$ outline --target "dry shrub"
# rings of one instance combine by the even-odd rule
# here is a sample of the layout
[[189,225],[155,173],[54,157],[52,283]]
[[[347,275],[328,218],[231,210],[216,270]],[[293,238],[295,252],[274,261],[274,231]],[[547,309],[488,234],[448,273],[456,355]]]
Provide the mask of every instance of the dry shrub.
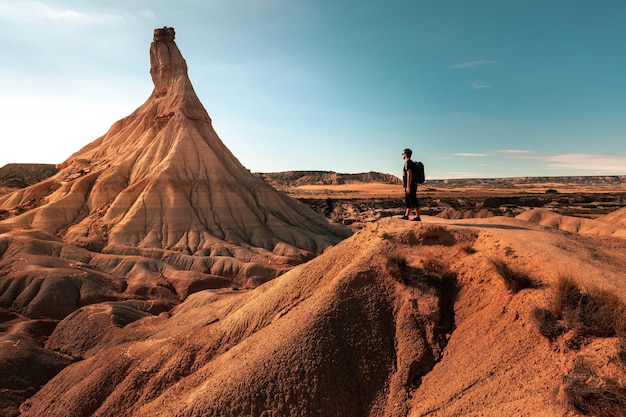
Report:
[[617,330],[616,321],[618,314],[622,309],[623,305],[620,298],[606,290],[596,289],[594,288],[582,297],[578,314],[580,315],[579,322],[582,324],[584,333],[591,336],[604,337],[613,337],[617,335]]
[[387,269],[389,273],[396,281],[404,283],[406,279],[407,273],[409,269],[407,261],[404,257],[396,253],[392,253],[387,256],[386,265]]
[[548,309],[536,307],[532,310],[531,314],[534,321],[537,326],[540,333],[542,335],[551,341],[554,341],[559,335],[563,333],[564,329],[560,324],[556,316]]
[[618,338],[618,353],[619,357],[624,364],[626,364],[626,306],[622,306],[616,317],[615,324],[616,335]]
[[555,315],[560,317],[562,313],[575,308],[580,302],[582,295],[582,293],[577,283],[571,278],[562,274],[558,279],[553,292],[549,307],[550,309]]
[[397,253],[392,253],[387,255],[386,266],[388,273],[397,281],[403,284],[437,296],[441,314],[438,326],[443,330],[447,329],[451,330],[455,327],[454,316],[454,305],[457,299],[459,291],[459,287],[456,273],[449,269],[448,265],[435,258],[434,256],[428,256],[422,260],[423,268],[418,268],[409,266],[406,259]]
[[532,316],[541,334],[552,341],[561,334],[567,331],[573,331],[575,340],[588,336],[601,337],[619,337],[626,351],[626,308],[623,302],[616,296],[608,291],[596,288],[592,288],[584,293],[575,281],[567,276],[561,276],[556,283],[547,309],[537,308],[533,309]]
[[623,308],[623,304],[619,298],[608,291],[596,288],[592,288],[585,292],[580,289],[573,279],[561,276],[558,281],[552,304],[552,312],[563,320],[568,328],[575,331],[579,334],[586,336],[611,337],[616,335],[616,319],[619,313]]
[[468,244],[460,247],[460,249],[468,255],[474,254],[478,251],[470,244]]
[[392,253],[387,256],[386,266],[389,273],[395,280],[404,284],[419,288],[424,291],[435,290],[440,286],[441,277],[444,276],[447,270],[447,266],[432,257],[428,257],[423,260],[424,268],[417,268],[409,266],[406,259],[401,255],[397,253]]
[[602,417],[623,417],[626,409],[626,388],[620,385],[616,380],[600,376],[589,367],[581,358],[577,358],[573,371],[569,374],[563,377],[563,384],[560,389],[559,396],[562,403],[568,407],[584,414]]
[[443,262],[430,252],[422,260],[422,264],[425,271],[442,276],[446,274],[449,270],[448,265]]
[[533,288],[537,288],[537,283],[531,278],[525,272],[511,269],[504,260],[492,258],[490,261],[502,279],[507,289],[514,294],[524,289]]

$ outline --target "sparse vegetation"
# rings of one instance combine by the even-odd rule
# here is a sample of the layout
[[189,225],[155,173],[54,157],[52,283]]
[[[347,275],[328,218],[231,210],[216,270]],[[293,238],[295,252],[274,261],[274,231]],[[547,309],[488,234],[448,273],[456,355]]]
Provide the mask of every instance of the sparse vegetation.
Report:
[[389,273],[393,278],[400,282],[405,283],[405,278],[407,274],[408,265],[406,259],[402,256],[396,253],[392,253],[387,256],[386,266]]
[[431,258],[427,258],[423,260],[424,268],[417,268],[409,266],[405,257],[396,253],[388,254],[386,265],[391,276],[399,282],[408,285],[420,288],[426,291],[435,289],[439,286],[439,282],[447,267]]
[[616,335],[618,338],[618,347],[619,349],[618,354],[621,361],[626,365],[626,306],[622,306],[622,307],[618,313],[615,322],[615,327]]
[[448,265],[444,263],[439,259],[431,253],[422,259],[422,264],[424,268],[427,272],[441,276],[445,276],[449,269]]
[[[566,345],[571,348],[579,348],[584,339],[590,337],[617,337],[619,346],[619,358],[626,363],[626,306],[618,297],[608,291],[592,287],[584,292],[570,276],[560,276],[553,288],[552,295],[547,308],[533,308],[532,316],[541,334],[552,341],[567,333]],[[559,394],[560,401],[566,406],[584,414],[602,417],[612,417],[623,416],[626,409],[626,387],[620,385],[617,380],[598,375],[580,356],[575,362],[573,370],[563,378]]]
[[450,270],[448,266],[433,256],[428,256],[422,260],[423,268],[410,267],[405,257],[397,253],[392,253],[387,256],[386,266],[389,273],[395,280],[405,285],[415,287],[426,292],[435,292],[439,300],[439,307],[442,313],[438,325],[443,329],[454,329],[454,306],[459,290],[456,273]]
[[507,289],[514,294],[524,289],[537,288],[538,284],[526,273],[522,271],[512,269],[504,260],[493,258],[490,261],[502,279]]
[[471,244],[467,244],[460,247],[461,250],[467,254],[473,254],[477,252],[477,251]]
[[622,344],[626,350],[626,308],[621,300],[615,295],[608,291],[596,288],[590,288],[587,292],[583,292],[571,277],[562,276],[558,280],[553,292],[548,308],[535,308],[532,314],[541,334],[551,340],[568,331],[573,331],[571,343],[573,348],[582,338],[591,336],[600,337],[619,337]]
[[537,326],[539,331],[541,335],[552,341],[556,340],[556,338],[564,332],[564,328],[559,324],[557,317],[553,314],[551,310],[543,308],[535,307],[531,312],[533,320]]
[[569,374],[563,377],[563,384],[561,387],[559,395],[561,402],[568,407],[587,415],[591,415],[601,417],[623,417],[626,409],[626,388],[620,385],[616,380],[600,376],[589,367],[581,358],[577,358],[573,371]]

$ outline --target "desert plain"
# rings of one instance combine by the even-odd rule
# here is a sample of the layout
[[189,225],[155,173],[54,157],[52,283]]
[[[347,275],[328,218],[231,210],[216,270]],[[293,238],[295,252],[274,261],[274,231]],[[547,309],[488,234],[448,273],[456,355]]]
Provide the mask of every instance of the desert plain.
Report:
[[149,53],[154,92],[134,113],[112,125],[109,131],[42,176],[11,176],[0,197],[0,414],[7,416],[490,416],[623,416],[626,405],[626,222],[624,177],[606,177],[428,180],[420,188],[422,222],[401,220],[403,191],[391,174],[281,173],[252,174],[240,164],[213,130],[210,118],[195,95],[172,28],[156,29]]

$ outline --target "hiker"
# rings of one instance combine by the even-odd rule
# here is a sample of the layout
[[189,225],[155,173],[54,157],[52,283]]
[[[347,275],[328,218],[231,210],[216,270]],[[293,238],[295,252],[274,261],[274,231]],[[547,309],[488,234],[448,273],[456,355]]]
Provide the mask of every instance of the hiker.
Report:
[[414,209],[416,217],[411,220],[421,221],[418,201],[417,196],[417,191],[418,183],[416,163],[411,160],[412,150],[407,148],[403,150],[402,155],[404,161],[403,174],[403,183],[405,195],[406,209],[404,216],[400,219],[408,220],[412,209]]

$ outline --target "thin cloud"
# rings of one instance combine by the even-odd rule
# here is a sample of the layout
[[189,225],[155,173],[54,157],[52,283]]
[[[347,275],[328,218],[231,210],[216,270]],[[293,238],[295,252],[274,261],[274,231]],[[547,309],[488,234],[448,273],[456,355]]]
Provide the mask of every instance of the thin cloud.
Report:
[[497,63],[495,61],[487,60],[477,60],[475,61],[470,61],[454,64],[449,67],[450,68],[454,69],[473,68],[488,65]]
[[472,90],[473,89],[479,89],[490,88],[491,86],[491,85],[483,81],[475,81],[471,83]]
[[626,174],[626,155],[616,154],[586,153],[574,153],[570,154],[558,154],[546,156],[542,156],[535,158],[548,163],[547,167],[551,169],[566,169],[588,171],[599,173],[617,173]]
[[108,24],[116,22],[124,18],[118,15],[107,14],[87,13],[69,9],[57,8],[38,1],[33,1],[10,3],[4,1],[0,3],[0,17],[21,21],[40,22],[65,22],[87,24]]
[[518,155],[531,155],[535,153],[536,152],[532,150],[514,149],[506,149],[502,150],[497,150],[493,152],[501,154]]
[[138,13],[138,17],[150,20],[156,18],[156,14],[153,11],[149,10],[143,10],[139,12]]
[[456,153],[453,155],[463,157],[484,157],[489,156],[489,154],[481,153]]
[[518,159],[536,160],[545,163],[545,168],[553,170],[562,170],[584,172],[591,174],[606,175],[610,174],[615,175],[622,175],[626,174],[626,155],[620,154],[594,153],[568,153],[548,155],[541,155],[532,150],[523,150],[510,149],[506,150],[496,150],[494,153],[503,155],[509,158]]

